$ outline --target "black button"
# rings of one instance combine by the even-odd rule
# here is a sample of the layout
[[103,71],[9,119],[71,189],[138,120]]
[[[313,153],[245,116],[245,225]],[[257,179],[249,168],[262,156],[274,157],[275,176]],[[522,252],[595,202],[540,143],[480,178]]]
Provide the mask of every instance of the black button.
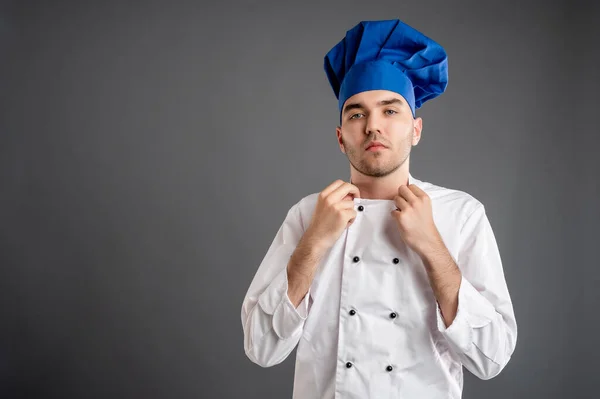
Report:
[[355,315],[356,313],[357,312],[353,309],[349,311],[350,316],[351,315]]
[[358,206],[358,211],[363,211],[364,209],[365,208],[361,205]]
[[390,319],[391,317],[392,319],[397,317],[397,314],[394,312],[393,311],[390,315]]
[[393,367],[391,366],[387,366],[386,370],[389,372],[391,372],[393,369]]
[[398,264],[399,263],[399,259],[398,258],[394,258],[393,261],[394,264]]
[[359,262],[360,258],[357,256],[356,255],[353,259],[354,262]]
[[351,362],[347,362],[346,365],[347,368],[351,368],[352,367],[352,363]]

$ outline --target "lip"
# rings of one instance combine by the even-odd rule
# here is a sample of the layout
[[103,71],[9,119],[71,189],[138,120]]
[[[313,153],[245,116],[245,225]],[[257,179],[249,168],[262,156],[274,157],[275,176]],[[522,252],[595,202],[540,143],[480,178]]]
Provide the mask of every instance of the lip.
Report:
[[371,142],[366,149],[368,151],[376,151],[381,150],[386,148],[388,148],[381,143],[377,142]]

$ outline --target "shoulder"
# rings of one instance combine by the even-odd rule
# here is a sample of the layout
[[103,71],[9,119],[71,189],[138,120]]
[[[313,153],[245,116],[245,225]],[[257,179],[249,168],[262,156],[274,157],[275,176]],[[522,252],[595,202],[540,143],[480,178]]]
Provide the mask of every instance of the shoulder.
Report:
[[446,215],[452,215],[456,216],[459,222],[463,222],[476,211],[485,212],[484,204],[477,198],[465,191],[455,188],[446,187],[442,185],[422,180],[416,180],[415,182],[422,190],[426,192],[431,199],[433,206]]
[[307,195],[301,198],[294,206],[297,207],[298,211],[300,215],[306,217],[308,214],[309,218],[312,214],[316,206],[318,200],[319,192],[315,192]]
[[304,196],[291,205],[287,212],[286,219],[287,223],[298,223],[303,229],[308,226],[316,205],[318,198],[319,193],[315,192]]

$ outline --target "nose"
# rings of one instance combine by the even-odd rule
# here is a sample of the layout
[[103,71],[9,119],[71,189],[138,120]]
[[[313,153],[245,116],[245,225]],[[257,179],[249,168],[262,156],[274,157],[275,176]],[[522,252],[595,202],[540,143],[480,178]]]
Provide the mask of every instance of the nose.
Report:
[[380,123],[381,123],[380,119],[372,113],[372,114],[367,117],[367,121],[365,129],[365,133],[368,135],[373,134],[373,133],[377,134],[381,133]]

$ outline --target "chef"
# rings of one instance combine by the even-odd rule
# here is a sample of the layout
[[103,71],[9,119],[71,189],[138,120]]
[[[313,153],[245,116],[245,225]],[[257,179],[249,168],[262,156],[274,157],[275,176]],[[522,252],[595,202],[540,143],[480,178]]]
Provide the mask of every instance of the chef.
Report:
[[417,179],[409,170],[410,153],[421,137],[424,122],[414,112],[425,102],[444,93],[448,80],[447,56],[441,45],[399,20],[364,21],[347,31],[345,37],[326,54],[324,62],[325,73],[338,100],[340,123],[335,132],[341,152],[349,159],[350,181],[338,180],[293,204],[257,270],[244,299],[241,313],[245,353],[251,361],[265,368],[281,363],[296,348],[293,399],[359,398],[461,398],[463,387],[463,367],[481,379],[489,379],[501,373],[513,354],[517,338],[517,326],[498,248],[484,205],[470,194]]

